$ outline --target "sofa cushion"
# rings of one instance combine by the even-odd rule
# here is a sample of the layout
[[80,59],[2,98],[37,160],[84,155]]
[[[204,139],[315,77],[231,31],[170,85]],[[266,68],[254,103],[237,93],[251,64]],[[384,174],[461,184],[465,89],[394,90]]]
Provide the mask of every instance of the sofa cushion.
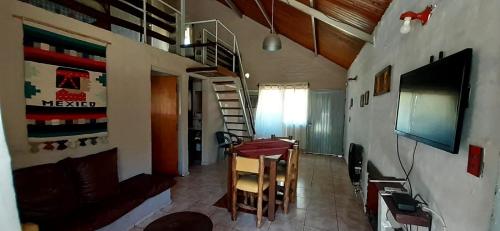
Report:
[[71,168],[78,187],[78,192],[80,196],[80,199],[83,204],[91,204],[99,202],[118,193],[119,193],[119,185],[117,165],[117,149],[113,147],[113,149],[105,151],[99,153],[78,158],[70,159],[69,166]]
[[140,174],[123,181],[120,184],[120,192],[123,194],[133,194],[144,197],[146,199],[154,196],[166,190],[174,185],[176,181],[172,177],[163,175],[158,175]]
[[148,196],[151,197],[155,196],[163,192],[176,184],[176,182],[174,178],[170,176],[156,174],[151,176],[152,186],[149,191]]
[[42,227],[42,230],[61,231],[89,231],[101,228],[113,222],[133,209],[149,198],[154,196],[166,190],[175,184],[175,180],[171,177],[160,175],[139,174],[124,181],[120,182],[120,193],[110,198],[99,203],[88,206],[79,210],[68,218],[62,219],[58,222],[54,223],[46,224]]
[[78,197],[74,183],[64,170],[59,164],[45,164],[36,166],[20,169],[13,172],[17,201],[20,215],[22,221],[40,223],[56,219],[74,211],[79,206],[78,201]]

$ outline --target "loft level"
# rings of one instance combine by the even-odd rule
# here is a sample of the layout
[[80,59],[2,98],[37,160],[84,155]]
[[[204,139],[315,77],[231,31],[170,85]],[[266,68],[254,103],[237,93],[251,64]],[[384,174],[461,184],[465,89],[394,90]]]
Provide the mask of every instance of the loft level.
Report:
[[[158,40],[165,45],[158,48],[168,50],[169,45],[173,45],[177,44],[175,36],[178,27],[177,19],[181,13],[162,1],[158,1],[148,2],[145,7],[147,15],[143,13],[143,0],[119,0],[97,1],[93,4],[77,1],[55,0],[20,0],[20,1],[60,14],[91,24],[104,29],[119,33],[128,37],[135,39],[143,37],[144,30],[147,36],[146,41],[148,44],[152,44],[152,39]],[[146,21],[146,31],[143,25],[145,23],[135,23],[142,21],[145,15]],[[153,2],[158,2],[158,4],[153,4]]]
[[234,52],[226,46],[221,42],[216,42],[209,40],[207,42],[197,41],[193,43],[189,44],[184,44],[180,45],[180,48],[185,49],[186,57],[190,58],[198,62],[211,66],[220,66],[228,69],[240,75],[240,70],[239,63],[238,54]]

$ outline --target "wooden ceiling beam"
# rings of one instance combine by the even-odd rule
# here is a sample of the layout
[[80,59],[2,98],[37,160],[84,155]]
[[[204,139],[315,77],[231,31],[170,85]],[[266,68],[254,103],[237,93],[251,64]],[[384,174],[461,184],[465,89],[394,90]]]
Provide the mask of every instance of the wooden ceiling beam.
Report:
[[243,17],[243,13],[242,12],[234,2],[233,0],[224,0],[227,5],[241,18]]
[[[350,25],[333,19],[326,15],[322,12],[301,3],[295,0],[280,0],[283,2],[321,21],[327,24],[340,30],[345,33],[358,38],[366,42],[373,43],[373,36],[361,30]],[[258,1],[260,0],[255,0]]]
[[[317,32],[316,25],[314,16],[311,16],[312,30],[313,38],[314,52],[317,57],[318,54],[318,49]],[[315,4],[314,0],[311,0],[309,1],[310,7],[315,8]]]

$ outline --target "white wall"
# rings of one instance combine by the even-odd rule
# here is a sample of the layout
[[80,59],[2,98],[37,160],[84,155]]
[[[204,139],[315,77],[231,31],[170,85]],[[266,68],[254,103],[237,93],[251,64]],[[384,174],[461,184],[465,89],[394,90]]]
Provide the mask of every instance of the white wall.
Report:
[[[10,230],[14,231],[21,230],[18,214],[12,178],[11,160],[8,149],[4,133],[4,129],[3,120],[1,114],[2,110],[0,108],[0,207],[2,208],[2,212],[0,212],[0,230]],[[8,19],[7,9],[11,6],[6,2],[0,2],[0,28],[4,28],[4,24]],[[0,61],[7,59],[9,54],[5,52],[0,52]],[[8,67],[0,66],[4,72]],[[1,106],[2,98],[0,94],[0,104]]]
[[16,202],[15,199],[14,187],[12,179],[11,159],[10,158],[3,130],[2,119],[0,115],[0,183],[1,181],[0,190],[0,207],[2,208],[2,212],[0,214],[0,230],[20,230],[20,226]]
[[[498,64],[500,49],[498,38],[500,34],[499,17],[500,1],[494,0],[471,1],[467,0],[445,1],[438,1],[439,5],[434,11],[428,25],[423,27],[413,23],[413,31],[405,36],[399,33],[400,22],[399,15],[406,10],[418,11],[423,10],[428,1],[419,1],[395,0],[387,10],[376,30],[375,45],[366,44],[347,73],[349,77],[359,76],[358,80],[350,82],[347,91],[347,99],[354,97],[354,107],[350,110],[346,108],[346,120],[351,116],[351,122],[346,121],[346,147],[351,142],[360,143],[365,149],[365,156],[374,163],[384,175],[403,177],[396,155],[396,137],[394,131],[400,75],[421,66],[428,64],[430,55],[437,55],[442,50],[448,55],[469,47],[474,49],[471,79],[471,90],[470,105],[466,112],[459,154],[453,155],[421,143],[416,150],[415,167],[410,178],[416,193],[420,193],[436,209],[444,216],[450,230],[456,231],[487,230],[489,226],[496,183],[500,145],[499,131],[500,105],[498,98],[500,94],[500,68]],[[373,93],[374,75],[388,65],[393,65],[391,93],[376,97],[371,97],[369,106],[359,108],[359,97],[366,89]],[[480,179],[466,173],[468,144],[483,146],[485,151],[483,175]],[[409,169],[414,141],[404,138],[400,138],[400,148],[403,161]],[[432,230],[440,230],[439,222],[435,218]]]
[[[490,227],[490,231],[495,231],[500,230],[500,169],[497,169],[498,173],[498,177],[496,185],[495,200],[494,209],[491,226]],[[499,159],[499,165],[500,163],[500,157]]]
[[242,56],[245,72],[251,73],[251,77],[247,81],[249,89],[257,89],[257,83],[280,82],[309,82],[312,89],[345,89],[346,70],[338,65],[321,56],[315,56],[313,51],[307,49],[285,37],[281,35],[282,46],[282,50],[275,52],[269,52],[262,50],[262,41],[269,33],[269,29],[247,17],[240,18],[229,8],[215,0],[186,0],[187,15],[186,18],[188,22],[214,19],[218,19],[236,34],[239,44]]
[[[13,168],[18,168],[50,162],[54,162],[69,156],[82,156],[113,147],[119,147],[118,163],[120,179],[125,179],[143,172],[150,173],[151,169],[150,87],[150,78],[152,69],[181,77],[179,82],[181,99],[179,124],[181,163],[187,163],[183,156],[187,154],[187,132],[182,132],[187,130],[187,76],[184,70],[188,67],[200,65],[192,61],[128,39],[124,37],[72,19],[67,17],[55,14],[15,0],[8,0],[10,7],[5,8],[5,16],[0,29],[7,32],[0,37],[0,49],[4,55],[0,56],[0,67],[2,71],[2,77],[0,86],[1,104],[4,120],[6,136],[13,162]],[[92,146],[61,151],[42,151],[38,153],[29,153],[25,116],[23,87],[24,81],[23,71],[22,22],[18,19],[11,17],[13,13],[55,25],[60,27],[96,37],[111,42],[107,50],[108,96],[108,116],[109,144]],[[187,172],[183,168],[182,173]]]
[[203,117],[202,124],[202,133],[203,131],[202,140],[202,165],[205,165],[217,162],[219,152],[220,152],[215,134],[215,132],[220,131],[224,131],[224,125],[222,116],[214,90],[212,84],[210,80],[207,79],[203,81],[202,104],[202,113]]

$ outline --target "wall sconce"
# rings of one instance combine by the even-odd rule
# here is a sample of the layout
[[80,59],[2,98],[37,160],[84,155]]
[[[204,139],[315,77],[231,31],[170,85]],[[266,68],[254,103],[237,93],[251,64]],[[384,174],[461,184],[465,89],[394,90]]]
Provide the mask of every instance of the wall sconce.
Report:
[[400,33],[405,34],[409,33],[411,30],[411,21],[414,20],[419,20],[423,26],[424,25],[425,25],[431,16],[433,8],[435,8],[431,5],[428,5],[422,12],[418,13],[416,13],[412,11],[408,11],[400,15],[400,20],[403,20],[403,24],[400,29]]
[[356,77],[347,78],[346,82],[345,83],[346,86],[348,86],[349,81],[356,81],[358,78],[358,76],[354,76]]

